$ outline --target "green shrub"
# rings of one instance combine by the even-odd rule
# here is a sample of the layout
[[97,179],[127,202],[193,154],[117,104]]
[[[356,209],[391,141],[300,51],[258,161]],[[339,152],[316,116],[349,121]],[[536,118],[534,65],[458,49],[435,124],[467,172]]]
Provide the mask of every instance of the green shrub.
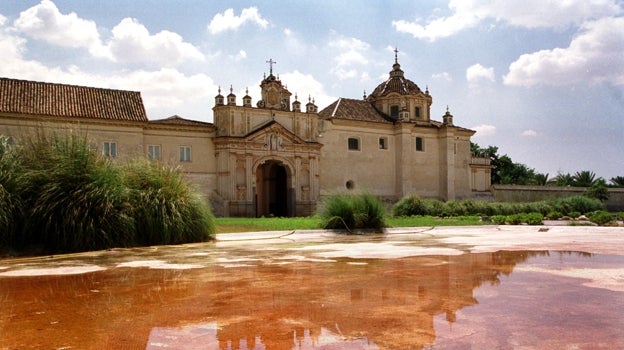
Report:
[[506,216],[504,215],[495,215],[491,217],[492,222],[493,222],[498,225],[504,225],[506,222]]
[[101,249],[113,246],[128,246],[133,244],[134,224],[131,217],[127,215],[127,192],[121,181],[121,173],[109,160],[100,156],[90,148],[85,139],[72,135],[38,135],[38,137],[25,144],[20,153],[21,174],[16,180],[16,193],[22,199],[24,209],[23,230],[15,240],[17,246],[36,245],[52,252],[69,252]]
[[345,229],[349,230],[367,228],[380,229],[386,226],[385,219],[385,206],[378,198],[365,192],[364,194],[338,194],[332,195],[325,199],[322,207],[320,215],[322,222],[322,227],[326,229]]
[[577,211],[572,211],[568,213],[568,216],[572,218],[577,218],[581,216],[581,213]]
[[193,188],[178,170],[158,163],[145,160],[139,160],[128,163],[124,168],[124,182],[129,189],[130,213],[136,223],[136,241],[141,245],[168,244],[176,244],[209,240],[215,231],[214,217],[207,203]]
[[553,220],[557,220],[563,217],[563,214],[557,211],[549,211],[546,216],[550,219]]
[[522,214],[511,214],[513,215],[508,215],[506,218],[506,224],[514,225],[518,225],[522,223],[523,222],[523,218]]
[[392,211],[394,216],[406,216],[423,215],[427,215],[426,207],[424,202],[419,196],[415,195],[410,195],[404,197],[400,200],[393,206]]
[[579,212],[583,214],[599,210],[604,210],[604,204],[600,200],[583,196],[573,196],[571,197],[559,198],[554,200],[550,203],[553,209],[571,216],[570,213],[573,212]]
[[529,225],[543,225],[543,221],[544,217],[541,213],[532,212],[534,213],[523,214],[522,217],[522,221],[528,224]]
[[614,221],[614,218],[609,212],[605,211],[597,211],[589,216],[590,221],[599,225],[604,225],[610,222]]

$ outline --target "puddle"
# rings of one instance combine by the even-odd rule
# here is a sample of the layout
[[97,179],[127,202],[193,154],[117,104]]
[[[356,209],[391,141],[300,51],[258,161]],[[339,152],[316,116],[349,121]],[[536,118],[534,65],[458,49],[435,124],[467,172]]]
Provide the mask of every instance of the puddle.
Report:
[[[0,270],[0,349],[44,348],[91,349],[116,348],[162,349],[171,348],[198,349],[393,349],[502,348],[624,348],[624,255],[529,250],[465,253],[453,248],[441,247],[427,255],[411,255],[416,248],[403,243],[374,245],[369,239],[362,242],[349,238],[354,244],[342,242],[307,247],[289,243],[279,249],[259,249],[257,241],[250,248],[243,245],[216,248],[212,245],[91,253],[82,257],[4,261]],[[390,250],[399,247],[399,252],[376,257],[384,248]]]

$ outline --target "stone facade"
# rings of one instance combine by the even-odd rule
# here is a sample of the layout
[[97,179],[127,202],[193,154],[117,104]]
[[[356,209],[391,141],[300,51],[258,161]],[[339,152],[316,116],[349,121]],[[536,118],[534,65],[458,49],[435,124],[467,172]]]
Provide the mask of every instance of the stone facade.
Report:
[[405,76],[396,58],[388,78],[362,99],[341,98],[320,111],[311,96],[303,107],[297,96],[293,96],[273,72],[272,59],[269,73],[260,83],[261,99],[254,106],[248,92],[239,103],[231,88],[227,97],[218,92],[213,110],[213,123],[194,121],[175,116],[160,120],[148,120],[139,93],[134,92],[24,81],[0,77],[0,133],[18,138],[44,130],[83,131],[96,148],[107,155],[121,159],[144,157],[181,167],[186,174],[212,202],[215,214],[225,216],[304,216],[313,214],[322,197],[333,193],[349,191],[366,191],[392,202],[410,194],[447,200],[471,197],[490,188],[490,159],[474,157],[470,152],[470,138],[475,132],[455,125],[453,115],[447,110],[439,122],[430,118],[432,99],[427,88],[423,91]]

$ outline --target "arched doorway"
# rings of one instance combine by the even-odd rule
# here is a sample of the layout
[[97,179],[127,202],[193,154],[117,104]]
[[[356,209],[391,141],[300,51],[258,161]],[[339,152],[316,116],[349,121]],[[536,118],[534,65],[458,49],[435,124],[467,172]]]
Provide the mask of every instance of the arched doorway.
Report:
[[288,173],[286,167],[275,161],[268,161],[257,168],[257,188],[257,216],[269,216],[284,217],[291,216],[290,199],[288,188]]

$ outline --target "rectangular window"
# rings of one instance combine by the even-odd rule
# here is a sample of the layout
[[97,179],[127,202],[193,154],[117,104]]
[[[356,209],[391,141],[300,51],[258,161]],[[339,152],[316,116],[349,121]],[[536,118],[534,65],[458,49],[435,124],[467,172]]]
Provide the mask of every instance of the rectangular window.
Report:
[[388,143],[387,138],[383,137],[380,137],[379,140],[379,149],[387,149],[388,147]]
[[180,162],[190,162],[191,160],[191,147],[185,146],[180,146],[179,151],[180,149]]
[[420,118],[420,107],[415,107],[415,118]]
[[390,107],[390,116],[394,118],[398,118],[399,114],[399,107],[398,105],[394,105]]
[[424,139],[421,137],[416,137],[415,142],[416,147],[416,151],[424,151]]
[[359,139],[357,138],[348,138],[348,150],[360,150]]
[[147,156],[149,160],[160,160],[161,158],[161,146],[159,145],[148,145],[147,152]]
[[105,141],[104,143],[103,141],[103,147],[102,152],[104,156],[107,156],[112,158],[116,158],[117,156],[117,146],[116,142],[109,141]]

